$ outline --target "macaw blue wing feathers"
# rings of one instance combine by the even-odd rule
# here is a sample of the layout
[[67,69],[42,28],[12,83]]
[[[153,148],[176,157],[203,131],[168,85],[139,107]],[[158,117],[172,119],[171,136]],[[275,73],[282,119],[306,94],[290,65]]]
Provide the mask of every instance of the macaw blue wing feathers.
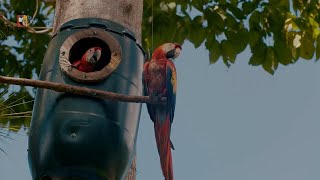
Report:
[[171,60],[167,58],[175,58],[180,54],[181,46],[174,43],[166,43],[155,50],[150,61],[146,62],[144,66],[142,79],[144,86],[144,94],[150,96],[156,96],[167,97],[167,103],[163,105],[147,104],[148,112],[152,121],[154,122],[155,137],[159,155],[162,170],[165,180],[173,180],[173,172],[172,161],[171,148],[174,149],[174,147],[170,139],[171,131],[171,126],[173,121],[176,101],[177,81],[177,75],[175,67]]

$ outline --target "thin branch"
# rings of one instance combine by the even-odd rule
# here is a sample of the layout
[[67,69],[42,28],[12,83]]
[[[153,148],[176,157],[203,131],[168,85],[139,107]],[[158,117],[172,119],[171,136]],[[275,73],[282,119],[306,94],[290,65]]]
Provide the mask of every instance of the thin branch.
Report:
[[1,148],[0,147],[0,151],[4,153],[6,155],[8,154]]
[[41,30],[46,29],[44,30],[48,29],[52,30],[54,28],[52,27],[31,27],[34,29],[43,29]]
[[[3,107],[1,110],[9,109],[12,110],[12,107],[15,107],[20,105],[23,104],[29,103],[35,101],[33,100],[29,100],[31,101],[22,102],[7,106]],[[14,110],[13,112],[15,112]]]
[[4,117],[5,115],[5,117],[12,116],[20,115],[23,114],[21,115],[26,114],[30,114],[28,115],[32,114],[32,111],[26,111],[24,112],[13,113],[5,114],[0,114],[0,117]]
[[29,25],[32,24],[33,20],[34,21],[36,14],[37,16],[39,5],[39,0],[36,0],[36,8],[32,18],[30,21]]
[[165,104],[166,102],[166,97],[161,97],[139,96],[134,96],[115,93],[106,91],[98,90],[82,87],[65,84],[46,81],[37,80],[21,78],[8,77],[4,76],[0,76],[0,83],[15,84],[15,85],[30,86],[40,88],[50,89],[59,92],[63,92],[76,94],[107,99],[115,101],[130,102],[138,103],[159,104]]
[[52,31],[54,29],[52,28],[47,28],[43,30],[40,30],[38,31],[31,27],[32,28],[28,27],[28,32],[33,33],[39,34],[44,33],[48,33]]
[[43,0],[43,2],[48,3],[55,3],[55,0]]
[[0,30],[0,36],[1,38],[3,34],[6,38],[7,37],[5,33],[4,32]]

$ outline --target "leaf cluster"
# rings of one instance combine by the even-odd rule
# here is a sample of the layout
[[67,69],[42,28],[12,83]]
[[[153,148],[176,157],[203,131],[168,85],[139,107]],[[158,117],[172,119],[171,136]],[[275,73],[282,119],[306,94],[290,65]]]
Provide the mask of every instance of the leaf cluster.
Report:
[[[262,66],[265,71],[274,74],[279,64],[286,65],[292,64],[301,58],[307,60],[311,60],[315,54],[317,61],[320,57],[320,42],[319,31],[320,16],[319,12],[320,8],[320,3],[316,0],[271,0],[267,1],[255,0],[199,0],[195,1],[187,0],[178,0],[174,1],[166,0],[161,1],[145,1],[143,27],[144,47],[151,49],[167,41],[175,41],[181,43],[188,39],[197,49],[203,42],[209,53],[209,62],[214,65],[220,58],[229,68],[236,60],[237,55],[247,48],[250,48],[252,55],[249,61],[249,65],[256,66]],[[153,21],[153,35],[151,31]],[[153,19],[152,16],[152,8],[153,10]]]

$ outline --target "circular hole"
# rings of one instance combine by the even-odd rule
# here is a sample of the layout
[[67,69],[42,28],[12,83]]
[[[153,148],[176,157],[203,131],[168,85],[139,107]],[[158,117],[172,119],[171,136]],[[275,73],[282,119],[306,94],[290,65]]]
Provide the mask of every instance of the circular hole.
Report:
[[[70,78],[75,81],[83,83],[99,82],[105,79],[117,68],[121,61],[121,47],[117,40],[109,33],[103,30],[97,29],[86,29],[77,32],[73,34],[66,39],[62,45],[60,49],[59,64],[61,69],[69,79]],[[93,54],[92,49],[91,50],[88,63],[89,61],[93,66],[84,61],[85,62],[79,63],[82,57],[89,49],[95,47],[101,48],[101,57],[97,62],[98,53]],[[96,36],[92,35],[93,30],[97,32]]]
[[96,63],[93,71],[99,71],[103,69],[110,61],[111,57],[111,52],[109,46],[102,40],[98,38],[84,38],[82,39],[81,39],[72,46],[70,50],[69,56],[69,60],[71,64],[81,59],[82,57],[86,52],[88,50],[93,47],[98,47],[102,48],[100,60]]

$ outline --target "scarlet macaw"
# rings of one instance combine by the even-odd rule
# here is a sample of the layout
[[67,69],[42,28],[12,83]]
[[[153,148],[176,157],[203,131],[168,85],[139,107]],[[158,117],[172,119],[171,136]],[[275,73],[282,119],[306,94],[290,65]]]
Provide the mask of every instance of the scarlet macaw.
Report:
[[76,61],[71,64],[80,71],[86,72],[90,72],[94,71],[95,65],[100,59],[101,57],[101,52],[102,48],[98,47],[93,47],[89,49],[88,49],[84,55],[83,55],[81,59]]
[[167,103],[164,105],[159,105],[147,104],[147,108],[151,119],[154,123],[155,136],[163,174],[166,180],[173,180],[173,172],[172,161],[171,148],[174,149],[174,148],[170,140],[171,125],[173,121],[176,101],[177,79],[176,70],[175,66],[171,60],[177,58],[179,55],[181,50],[181,46],[175,43],[166,43],[155,49],[155,50],[150,61],[149,61],[144,64],[143,74],[144,94],[155,97],[167,97]]

